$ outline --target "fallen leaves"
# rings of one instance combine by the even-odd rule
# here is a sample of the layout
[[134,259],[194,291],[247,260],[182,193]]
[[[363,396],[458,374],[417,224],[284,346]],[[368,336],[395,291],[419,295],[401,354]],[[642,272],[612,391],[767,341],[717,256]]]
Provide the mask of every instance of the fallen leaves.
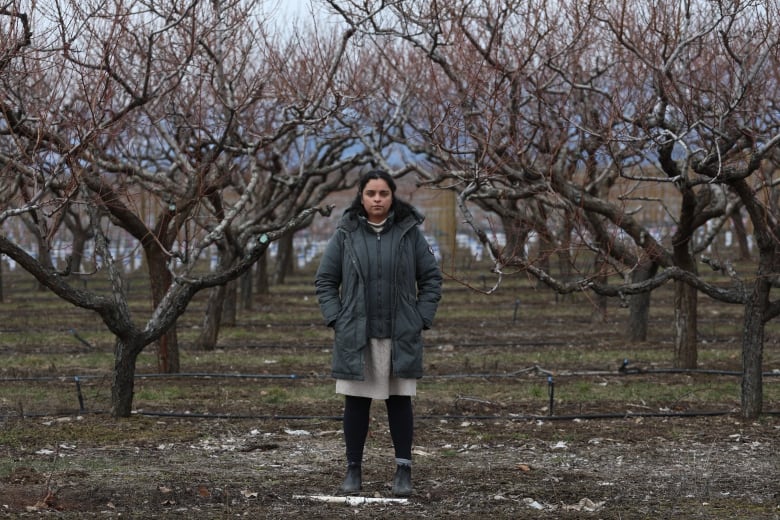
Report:
[[[184,487],[175,489],[164,484],[159,484],[157,487],[158,492],[163,495],[162,499],[159,503],[164,507],[179,506],[185,509],[191,497],[212,502],[225,502],[232,495],[233,491],[226,488],[215,487],[205,483],[200,483],[190,487]],[[234,498],[240,495],[244,500],[257,499],[261,494],[257,491],[247,489],[243,489],[235,493]]]
[[52,490],[48,490],[46,494],[42,499],[38,501],[32,506],[29,506],[25,509],[29,512],[35,512],[49,510],[59,510],[57,498],[55,494]]
[[571,505],[563,505],[561,509],[568,511],[595,512],[601,509],[604,505],[605,501],[594,502],[588,498],[582,498],[577,504]]

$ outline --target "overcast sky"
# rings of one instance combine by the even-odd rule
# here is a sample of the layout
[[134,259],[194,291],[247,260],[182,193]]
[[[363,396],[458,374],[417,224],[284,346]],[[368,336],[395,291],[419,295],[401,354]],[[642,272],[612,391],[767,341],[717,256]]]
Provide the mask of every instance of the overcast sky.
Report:
[[[311,0],[266,0],[269,6],[277,6],[278,10],[278,16],[281,18],[286,18],[301,17],[308,18],[311,5]],[[315,8],[318,8],[318,4],[315,1]]]

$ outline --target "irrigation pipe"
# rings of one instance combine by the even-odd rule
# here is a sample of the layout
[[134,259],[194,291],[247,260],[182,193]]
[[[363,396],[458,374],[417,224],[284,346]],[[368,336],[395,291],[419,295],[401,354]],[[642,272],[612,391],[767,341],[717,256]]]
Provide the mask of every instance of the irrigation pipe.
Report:
[[[527,415],[523,414],[491,415],[443,414],[424,414],[416,415],[416,419],[424,420],[471,421],[495,421],[499,420],[512,421],[564,421],[587,420],[631,419],[642,418],[689,418],[734,415],[734,411],[726,410],[714,411],[658,412],[636,412],[559,415]],[[344,416],[304,415],[235,414],[219,414],[180,412],[169,412],[135,411],[132,415],[165,418],[211,419],[224,420],[261,420],[265,421],[280,420],[285,421],[302,420],[324,420],[341,421]],[[100,415],[108,413],[104,411],[87,411],[68,413],[48,413],[24,414],[20,416],[2,415],[0,419],[5,420],[15,418],[68,417],[89,414]],[[780,416],[780,410],[762,412],[761,416]]]
[[[300,379],[313,379],[326,378],[329,376],[323,375],[317,375],[277,374],[246,374],[224,373],[195,373],[164,373],[136,374],[134,379],[165,379],[188,378],[217,379],[239,378],[240,379],[287,379],[291,380]],[[0,382],[44,381],[66,381],[75,378],[82,381],[90,379],[104,379],[109,377],[109,373],[100,375],[51,376],[21,377],[12,377],[0,378]]]
[[[426,375],[424,379],[471,379],[475,378],[492,379],[514,378],[525,373],[535,372],[542,375],[559,377],[576,376],[622,376],[652,374],[690,374],[736,376],[742,376],[741,372],[728,370],[671,368],[665,369],[622,368],[617,371],[613,370],[573,370],[551,371],[534,364],[534,366],[507,373],[470,373],[432,374]],[[189,373],[160,373],[136,374],[135,379],[165,379],[188,378],[217,379],[262,379],[285,380],[330,379],[329,374],[248,374],[191,372]],[[108,374],[96,375],[40,376],[31,377],[6,377],[0,378],[0,382],[49,381],[65,381],[75,378],[82,381],[90,379],[107,379]],[[780,369],[761,373],[763,377],[780,377]]]
[[[690,374],[740,376],[740,372],[736,371],[701,369],[647,369],[630,367],[628,360],[624,360],[622,366],[616,371],[563,371],[556,373],[536,365],[509,373],[486,373],[430,375],[426,378],[455,379],[480,378],[484,379],[497,378],[513,378],[522,374],[535,372],[546,376],[548,385],[549,415],[487,415],[483,416],[463,415],[421,416],[419,418],[461,420],[560,420],[619,419],[645,417],[692,417],[726,415],[733,412],[727,411],[653,412],[639,413],[628,412],[620,413],[563,415],[554,415],[554,386],[553,375],[560,376],[624,376],[646,374]],[[308,375],[290,374],[249,374],[192,372],[172,374],[136,374],[135,379],[164,379],[187,378],[216,379],[265,379],[284,380],[327,379],[328,376],[321,374]],[[135,414],[163,417],[179,417],[213,419],[297,420],[323,419],[328,420],[342,420],[341,416],[258,415],[230,414],[199,414],[176,412],[147,412],[139,411]],[[18,377],[0,378],[0,382],[49,381],[66,381],[72,377],[75,382],[80,413],[86,413],[81,386],[81,381],[89,379],[105,379],[108,375],[77,375],[67,376]],[[780,371],[763,372],[764,377],[780,376]],[[780,411],[768,411],[761,415],[780,415]],[[22,414],[21,417],[32,417],[32,414]],[[38,414],[37,416],[51,416],[51,414]],[[0,416],[2,420],[11,416]]]
[[[514,414],[500,415],[437,414],[423,414],[415,415],[415,419],[426,420],[488,421],[495,420],[518,421],[563,421],[609,419],[656,418],[683,418],[725,416],[735,414],[730,410],[717,410],[715,411],[659,412],[636,412],[559,415]],[[330,420],[339,421],[343,420],[343,416],[330,416],[300,415],[296,416],[282,415],[221,414],[204,414],[172,412],[153,412],[137,411],[134,415],[156,417],[215,419],[244,419],[267,420]],[[780,410],[763,412],[762,415],[780,416]]]

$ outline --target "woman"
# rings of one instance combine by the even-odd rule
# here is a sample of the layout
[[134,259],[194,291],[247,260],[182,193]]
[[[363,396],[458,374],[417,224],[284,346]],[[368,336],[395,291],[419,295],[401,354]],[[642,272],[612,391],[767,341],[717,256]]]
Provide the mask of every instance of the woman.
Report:
[[316,292],[325,322],[335,330],[332,371],[336,380],[336,392],[345,395],[343,423],[348,471],[341,487],[343,493],[352,494],[362,490],[362,457],[369,425],[369,410],[373,398],[385,401],[395,454],[396,469],[392,489],[394,496],[409,496],[412,492],[411,474],[413,429],[412,396],[416,394],[416,381],[423,373],[421,330],[431,327],[441,294],[441,274],[433,252],[420,229],[423,217],[414,207],[395,197],[396,183],[386,171],[372,170],[361,177],[357,196],[343,215],[333,236],[327,246],[316,275]]

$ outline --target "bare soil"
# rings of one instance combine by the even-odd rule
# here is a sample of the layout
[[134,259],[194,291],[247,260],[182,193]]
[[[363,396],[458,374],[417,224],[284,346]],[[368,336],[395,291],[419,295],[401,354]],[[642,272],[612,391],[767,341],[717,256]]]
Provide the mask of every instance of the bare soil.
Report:
[[[406,502],[351,504],[321,502],[318,496],[334,496],[343,474],[342,442],[338,422],[329,420],[273,421],[135,417],[115,424],[131,433],[122,442],[96,443],[87,438],[41,444],[30,438],[21,446],[3,447],[2,456],[14,460],[15,469],[0,482],[2,511],[6,517],[37,517],[48,514],[66,518],[89,517],[284,518],[302,515],[309,518],[340,518],[364,515],[376,518],[471,518],[487,515],[497,518],[708,518],[775,519],[780,516],[778,486],[778,420],[744,424],[731,417],[559,421],[418,419],[413,473],[415,492]],[[378,413],[368,442],[362,498],[391,498],[389,483],[393,473],[391,444],[383,417]],[[60,429],[65,439],[72,422],[79,421],[81,432],[110,419],[94,416],[79,418],[27,419],[43,430]],[[151,428],[174,432],[175,441],[134,442],[133,430]]]

